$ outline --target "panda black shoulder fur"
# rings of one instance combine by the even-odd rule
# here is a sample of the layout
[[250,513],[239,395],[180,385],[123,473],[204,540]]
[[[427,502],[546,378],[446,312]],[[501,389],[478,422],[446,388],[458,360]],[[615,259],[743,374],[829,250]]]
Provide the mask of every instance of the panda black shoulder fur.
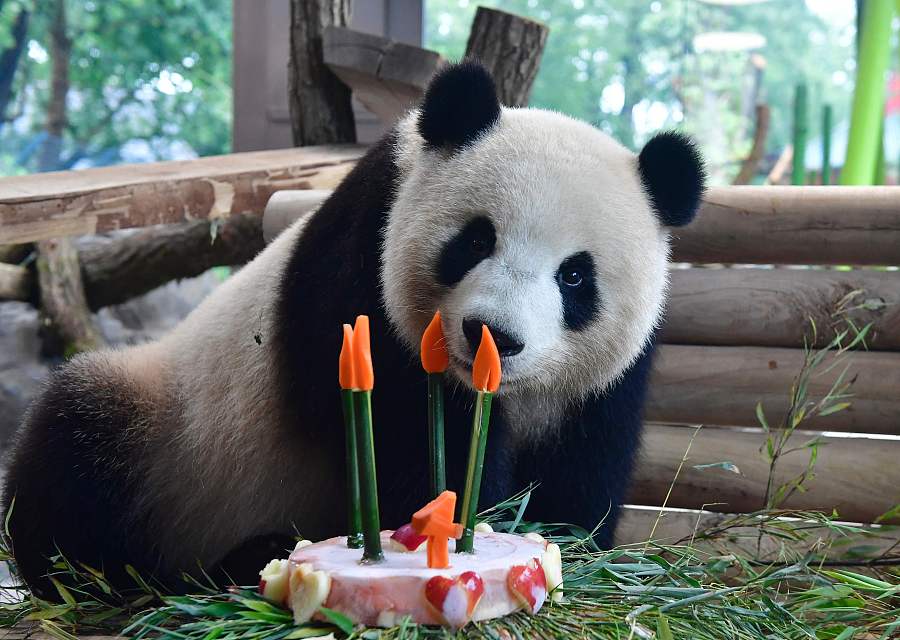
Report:
[[480,323],[489,324],[503,355],[504,383],[493,414],[481,502],[488,506],[533,482],[540,483],[529,504],[530,519],[573,523],[591,529],[603,519],[597,542],[609,545],[639,442],[642,408],[655,333],[667,289],[668,227],[689,223],[698,206],[705,180],[701,160],[689,141],[677,134],[661,134],[636,156],[593,127],[552,112],[500,107],[488,72],[473,62],[449,66],[433,80],[422,105],[373,147],[316,213],[287,230],[253,261],[219,288],[168,336],[144,346],[79,355],[56,372],[26,418],[11,460],[4,495],[14,553],[24,578],[40,592],[50,556],[60,550],[71,559],[103,567],[112,581],[126,583],[125,562],[172,584],[181,571],[222,564],[240,581],[248,581],[294,530],[315,539],[344,532],[343,433],[336,375],[342,323],[370,313],[377,382],[373,401],[383,526],[398,527],[427,499],[425,406],[409,409],[408,398],[425,387],[417,355],[419,337],[436,309],[442,310],[453,382],[447,398],[448,485],[462,487],[472,398],[466,386]]

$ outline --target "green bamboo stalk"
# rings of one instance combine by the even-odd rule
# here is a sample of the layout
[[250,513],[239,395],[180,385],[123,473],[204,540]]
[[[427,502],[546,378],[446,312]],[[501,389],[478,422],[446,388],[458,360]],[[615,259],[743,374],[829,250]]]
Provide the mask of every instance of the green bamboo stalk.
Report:
[[432,499],[436,497],[446,490],[445,449],[444,422],[444,373],[428,373],[428,419],[430,475],[430,487]]
[[793,148],[792,185],[802,185],[806,182],[805,153],[808,131],[807,114],[807,87],[805,83],[796,84],[793,111]]
[[357,455],[359,464],[362,514],[362,525],[364,541],[363,563],[381,562],[384,558],[380,538],[380,520],[378,503],[374,443],[372,424],[371,399],[372,392],[353,390],[357,441]]
[[886,166],[884,148],[884,115],[882,111],[882,116],[880,122],[875,172],[873,184],[878,185],[884,185],[886,182]]
[[457,542],[456,549],[458,553],[472,553],[474,549],[474,529],[477,512],[482,477],[489,424],[490,412],[493,394],[485,391],[479,391],[476,400],[469,454],[465,489],[461,512],[462,518],[463,535]]
[[882,118],[884,102],[885,76],[888,67],[891,38],[891,25],[894,9],[890,0],[870,0],[865,5],[858,42],[857,73],[846,156],[840,179],[842,185],[871,185],[875,178],[880,129],[876,124]]
[[342,389],[341,393],[343,413],[345,428],[345,449],[348,501],[348,524],[347,547],[352,548],[359,548],[363,547],[362,518],[360,504],[359,464],[358,460],[356,431],[354,415],[355,411],[354,406],[353,392],[349,389]]
[[823,106],[822,121],[822,178],[821,182],[823,186],[831,184],[831,174],[832,170],[831,159],[831,141],[833,110],[831,104],[827,104]]

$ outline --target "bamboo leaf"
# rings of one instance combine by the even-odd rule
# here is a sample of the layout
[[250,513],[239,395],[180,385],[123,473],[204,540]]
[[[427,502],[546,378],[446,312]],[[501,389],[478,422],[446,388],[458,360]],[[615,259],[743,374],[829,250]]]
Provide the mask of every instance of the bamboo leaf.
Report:
[[319,611],[324,615],[327,620],[339,628],[344,633],[348,635],[348,636],[352,634],[355,626],[352,620],[344,614],[340,612],[324,607],[320,607]]

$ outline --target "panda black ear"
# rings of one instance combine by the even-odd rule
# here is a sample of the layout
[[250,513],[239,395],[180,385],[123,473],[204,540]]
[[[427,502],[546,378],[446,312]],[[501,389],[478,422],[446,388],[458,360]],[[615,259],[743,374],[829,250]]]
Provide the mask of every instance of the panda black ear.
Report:
[[688,224],[694,218],[705,188],[706,174],[702,158],[696,146],[690,138],[677,132],[667,132],[655,135],[643,148],[639,155],[638,162],[642,183],[649,196],[662,224],[666,226],[682,226]]
[[457,149],[467,144],[492,127],[499,118],[501,111],[494,82],[488,71],[479,63],[472,61],[464,61],[457,64],[449,65],[437,73],[428,86],[420,110],[418,121],[418,130],[429,147]]

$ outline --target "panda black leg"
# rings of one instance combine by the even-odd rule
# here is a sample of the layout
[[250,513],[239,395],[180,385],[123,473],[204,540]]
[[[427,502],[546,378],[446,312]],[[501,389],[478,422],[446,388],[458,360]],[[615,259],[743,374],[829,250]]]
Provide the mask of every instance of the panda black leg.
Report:
[[145,545],[144,527],[135,522],[125,523],[122,515],[132,513],[137,484],[128,474],[135,468],[134,457],[137,453],[126,440],[127,427],[140,415],[123,384],[98,375],[86,361],[75,361],[54,374],[45,392],[34,404],[20,433],[11,458],[4,489],[3,512],[9,519],[9,537],[19,574],[38,596],[59,598],[46,576],[51,567],[49,559],[61,552],[74,563],[80,562],[104,571],[107,579],[115,586],[135,586],[123,568],[127,562],[146,572],[152,571],[156,564]]

